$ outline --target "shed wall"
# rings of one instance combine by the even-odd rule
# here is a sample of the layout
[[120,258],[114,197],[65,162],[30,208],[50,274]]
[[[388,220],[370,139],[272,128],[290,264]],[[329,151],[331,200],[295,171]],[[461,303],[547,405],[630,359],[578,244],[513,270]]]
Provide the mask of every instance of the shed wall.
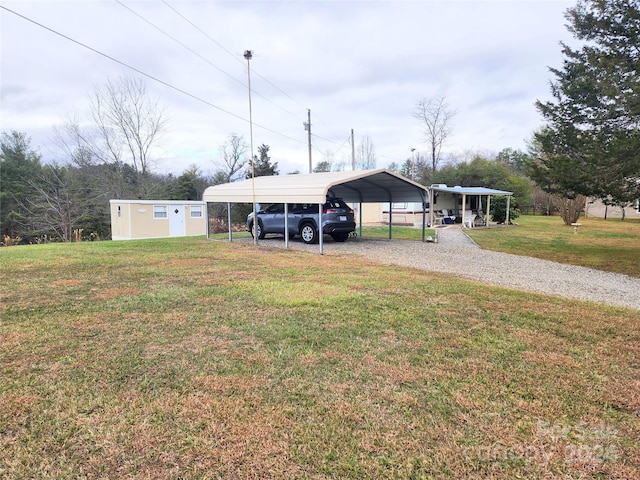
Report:
[[206,234],[206,206],[205,202],[183,201],[148,201],[110,200],[112,240],[119,240],[153,238],[161,238],[177,236],[194,236]]

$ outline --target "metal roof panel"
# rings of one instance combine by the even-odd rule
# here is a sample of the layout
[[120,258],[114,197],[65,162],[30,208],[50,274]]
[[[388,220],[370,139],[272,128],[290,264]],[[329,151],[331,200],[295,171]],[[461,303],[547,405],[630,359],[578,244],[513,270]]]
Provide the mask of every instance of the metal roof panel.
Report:
[[265,203],[324,203],[327,196],[341,197],[348,202],[426,202],[428,198],[428,191],[426,187],[386,169],[367,170],[267,176],[208,187],[204,192],[202,201],[216,203],[250,203],[254,202]]

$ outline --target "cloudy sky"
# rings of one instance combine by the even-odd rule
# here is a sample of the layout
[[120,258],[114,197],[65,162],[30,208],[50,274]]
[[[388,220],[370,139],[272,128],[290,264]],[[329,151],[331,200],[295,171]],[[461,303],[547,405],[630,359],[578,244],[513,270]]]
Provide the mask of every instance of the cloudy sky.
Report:
[[158,170],[179,174],[194,163],[206,174],[214,172],[220,147],[233,132],[250,140],[247,76],[247,63],[242,52],[252,49],[251,74],[254,145],[269,144],[272,161],[278,161],[281,174],[297,170],[308,172],[307,109],[311,109],[313,165],[329,156],[350,161],[349,136],[354,129],[356,148],[366,137],[375,149],[378,168],[409,159],[412,150],[426,151],[420,123],[412,114],[418,101],[444,96],[451,110],[456,110],[452,132],[443,151],[462,159],[470,150],[493,154],[507,147],[525,150],[527,141],[542,122],[533,102],[549,97],[550,68],[562,66],[560,41],[572,42],[563,13],[576,2],[556,0],[474,0],[462,1],[412,0],[360,1],[296,0],[228,1],[150,0],[0,1],[1,61],[0,131],[24,131],[45,160],[64,161],[53,145],[54,127],[70,116],[85,116],[93,88],[125,75],[141,76],[150,95],[164,107],[169,121],[158,152]]

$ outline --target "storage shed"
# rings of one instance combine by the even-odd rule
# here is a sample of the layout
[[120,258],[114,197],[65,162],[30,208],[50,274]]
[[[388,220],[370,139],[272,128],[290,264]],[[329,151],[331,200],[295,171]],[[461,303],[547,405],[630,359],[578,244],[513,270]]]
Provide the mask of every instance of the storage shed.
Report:
[[201,201],[142,200],[125,200],[111,199],[110,203],[112,240],[120,240],[188,236],[207,235],[207,226],[206,203]]

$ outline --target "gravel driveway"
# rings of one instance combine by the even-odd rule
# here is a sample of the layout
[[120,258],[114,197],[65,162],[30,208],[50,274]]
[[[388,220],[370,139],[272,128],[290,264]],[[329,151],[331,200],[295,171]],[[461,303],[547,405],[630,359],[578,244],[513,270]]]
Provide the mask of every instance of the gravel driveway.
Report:
[[[583,267],[567,265],[535,258],[482,250],[457,226],[438,229],[438,243],[426,243],[411,241],[371,239],[361,237],[351,238],[343,243],[335,243],[325,236],[324,255],[351,253],[362,256],[377,262],[452,274],[490,284],[528,291],[560,296],[572,299],[585,300],[613,306],[626,307],[640,310],[640,279],[625,275],[606,272]],[[319,253],[319,245],[307,245],[297,239],[289,241],[289,248]],[[259,242],[261,246],[285,247],[283,238],[267,238]],[[233,241],[253,241],[249,239]]]

